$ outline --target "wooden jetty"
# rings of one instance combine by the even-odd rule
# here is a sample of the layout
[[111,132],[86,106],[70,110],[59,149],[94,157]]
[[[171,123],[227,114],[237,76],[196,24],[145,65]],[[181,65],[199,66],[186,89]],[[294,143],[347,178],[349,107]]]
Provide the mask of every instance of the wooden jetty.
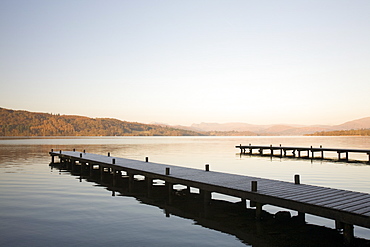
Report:
[[[246,204],[241,201],[229,201],[215,196],[211,199],[209,204],[204,204],[204,198],[201,197],[197,190],[190,190],[186,187],[182,186],[174,186],[174,190],[170,198],[167,187],[162,183],[158,183],[154,180],[153,186],[148,191],[146,181],[140,176],[136,176],[130,187],[128,176],[116,177],[114,178],[113,174],[106,172],[101,175],[100,170],[90,170],[88,166],[81,166],[80,163],[58,163],[50,164],[51,168],[59,169],[59,171],[68,172],[72,176],[78,177],[80,181],[84,180],[89,183],[99,186],[110,192],[113,197],[118,196],[134,198],[142,204],[154,206],[161,209],[166,218],[174,216],[192,220],[194,224],[225,233],[234,236],[242,242],[255,247],[288,246],[343,246],[343,236],[341,232],[329,227],[311,224],[307,224],[296,216],[291,217],[290,213],[280,211],[273,214],[266,211],[262,214],[263,220],[255,220],[255,209],[246,207]],[[370,246],[370,240],[355,238],[353,241],[354,246]],[[169,200],[171,197],[171,204]]]
[[[258,155],[264,155],[265,150],[269,152],[268,154],[272,156],[288,157],[309,158],[317,158],[324,159],[324,152],[333,152],[337,153],[339,161],[349,161],[349,153],[362,153],[368,155],[368,161],[370,164],[370,150],[366,149],[354,149],[332,148],[323,148],[322,146],[318,147],[301,147],[277,146],[271,146],[273,145],[268,146],[252,145],[250,144],[245,146],[241,145],[235,147],[240,149],[241,154],[254,154],[253,151],[258,150]],[[320,156],[315,156],[315,153],[320,153]],[[291,151],[291,155],[287,154]],[[342,158],[342,154],[346,155]],[[306,154],[306,156],[303,155]]]
[[262,219],[262,207],[267,204],[298,211],[298,217],[303,221],[306,213],[334,220],[337,229],[343,229],[343,235],[346,243],[351,243],[354,236],[354,225],[370,228],[370,194],[302,184],[301,185],[299,175],[295,175],[293,183],[275,180],[210,171],[208,163],[203,170],[149,162],[148,158],[143,161],[114,157],[110,155],[102,155],[73,151],[50,151],[53,164],[55,157],[59,157],[61,163],[78,164],[91,170],[99,170],[102,176],[108,173],[113,175],[113,182],[124,173],[132,182],[135,174],[145,176],[148,192],[153,187],[153,180],[163,180],[168,188],[170,197],[173,192],[173,186],[178,184],[199,189],[200,195],[204,199],[204,204],[208,204],[211,199],[211,193],[215,192],[240,198],[243,203],[250,200],[250,206],[256,208],[256,219]]

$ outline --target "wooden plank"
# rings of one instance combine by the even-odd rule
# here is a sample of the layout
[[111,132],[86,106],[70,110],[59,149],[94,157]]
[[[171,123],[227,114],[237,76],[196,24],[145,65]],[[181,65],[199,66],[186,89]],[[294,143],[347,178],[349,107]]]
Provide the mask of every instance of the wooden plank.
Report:
[[366,210],[365,212],[365,208],[364,210],[361,211],[361,210],[358,211],[359,213],[365,216],[368,216],[370,219],[370,209],[366,209]]
[[332,206],[328,206],[328,204],[331,204],[340,203],[347,200],[348,203],[348,200],[355,200],[360,197],[358,196],[360,195],[352,194],[354,195],[350,195],[339,197],[341,196],[335,198],[331,197],[326,200],[325,199],[321,200],[320,200],[309,202],[307,203],[312,203],[316,205],[328,207],[335,208],[337,207]]
[[343,195],[341,194],[332,193],[328,191],[324,193],[314,193],[309,196],[303,196],[289,197],[290,200],[294,200],[307,203],[311,203],[318,204],[321,202],[333,201],[334,200],[338,198],[343,198]]
[[358,210],[365,208],[369,208],[370,206],[370,201],[366,202],[365,202],[362,204],[353,206],[342,209],[342,210],[346,211],[355,212]]
[[317,194],[321,194],[327,191],[327,189],[319,188],[306,189],[301,191],[299,189],[288,192],[283,192],[279,191],[274,194],[275,196],[291,200],[294,199],[298,198],[302,198],[303,199],[307,197],[309,198]]
[[341,209],[345,207],[353,205],[357,205],[363,201],[370,201],[369,195],[368,194],[364,194],[358,195],[354,194],[353,197],[347,197],[338,202],[334,202],[327,204],[325,204],[326,207],[330,207],[338,209]]

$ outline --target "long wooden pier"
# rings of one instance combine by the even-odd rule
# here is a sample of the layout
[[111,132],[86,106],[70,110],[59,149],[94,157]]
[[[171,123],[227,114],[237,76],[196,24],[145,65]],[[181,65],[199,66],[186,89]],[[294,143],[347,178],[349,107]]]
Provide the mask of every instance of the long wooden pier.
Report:
[[82,152],[72,151],[60,151],[56,152],[52,150],[50,153],[53,164],[55,157],[59,157],[61,162],[72,163],[79,163],[83,167],[87,167],[92,170],[99,170],[102,175],[106,173],[112,174],[113,178],[113,182],[124,173],[132,182],[135,175],[141,175],[145,177],[148,191],[152,189],[154,179],[163,180],[168,188],[170,197],[173,192],[173,185],[178,184],[199,189],[200,194],[203,198],[206,205],[211,199],[211,193],[215,192],[240,198],[243,203],[250,200],[250,206],[256,208],[256,219],[262,219],[262,207],[267,204],[298,211],[298,217],[304,222],[305,213],[307,213],[335,220],[336,229],[343,229],[343,235],[346,243],[350,243],[354,236],[353,225],[370,228],[370,194],[301,184],[299,180],[299,176],[296,174],[292,183],[275,180],[217,172],[211,171],[209,165],[205,165],[204,170],[188,168],[170,165],[149,162],[148,158],[143,161],[114,157],[107,155],[100,155]]
[[[272,156],[288,157],[309,158],[317,158],[324,159],[324,152],[332,152],[337,153],[339,161],[349,161],[349,153],[362,153],[368,155],[368,161],[370,164],[370,150],[366,149],[354,149],[332,148],[323,148],[322,146],[318,147],[299,147],[279,146],[275,146],[269,145],[271,146],[252,145],[250,144],[245,146],[241,144],[235,147],[240,149],[241,154],[253,154],[253,150],[258,150],[258,155],[264,155],[265,150],[269,152],[268,154]],[[320,154],[320,156],[315,156],[316,152]],[[343,159],[342,154],[345,154],[344,158]],[[288,152],[292,152],[289,156]]]

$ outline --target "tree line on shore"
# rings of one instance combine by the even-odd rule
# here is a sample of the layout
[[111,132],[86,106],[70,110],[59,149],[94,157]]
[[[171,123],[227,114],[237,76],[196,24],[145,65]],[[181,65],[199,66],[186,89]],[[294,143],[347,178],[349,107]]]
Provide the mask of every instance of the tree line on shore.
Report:
[[312,134],[307,134],[307,136],[370,136],[370,129],[363,129],[363,128],[361,129],[342,130],[332,131],[326,131],[316,132]]
[[19,111],[0,108],[0,136],[195,136],[206,135],[202,133],[189,130],[184,130],[167,127],[162,126],[123,121],[117,119],[105,118],[92,118],[80,116],[65,115],[44,113],[39,113],[24,111]]

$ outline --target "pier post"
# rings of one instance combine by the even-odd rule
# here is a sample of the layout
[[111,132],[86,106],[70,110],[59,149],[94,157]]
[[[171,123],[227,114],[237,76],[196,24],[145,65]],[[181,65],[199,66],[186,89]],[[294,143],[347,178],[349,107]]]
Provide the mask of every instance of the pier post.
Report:
[[209,171],[209,164],[206,164],[205,167],[205,171]]
[[54,156],[55,157],[53,154],[51,157],[51,163],[54,164],[55,160]]
[[110,157],[110,152],[108,152],[107,156]]
[[256,192],[257,190],[257,181],[251,181],[251,190],[252,192]]
[[145,162],[149,162],[149,157],[145,157]]
[[354,226],[350,224],[344,223],[343,226],[343,233],[344,241],[345,245],[351,246],[350,245],[352,244],[354,236]]
[[100,177],[101,183],[103,181],[104,173],[104,167],[100,164],[99,163]]
[[341,152],[338,151],[337,154],[338,152],[338,159],[340,162],[341,158]]
[[349,159],[349,152],[345,152],[346,154],[346,161],[350,160]]
[[153,178],[147,177],[146,176],[147,190],[147,196],[150,198],[152,194],[152,188],[153,182]]
[[132,192],[133,188],[134,180],[134,174],[127,172],[127,175],[129,180],[128,184],[129,182],[129,189],[128,187],[129,192]]
[[298,174],[297,173],[294,177],[295,184],[300,184],[300,175]]
[[200,194],[203,199],[204,203],[204,205],[209,205],[211,200],[211,192],[209,191],[205,191],[207,190],[200,189]]
[[280,157],[284,156],[283,155],[283,152],[282,154],[283,150],[281,147],[281,144],[279,144],[280,150]]
[[116,176],[117,170],[113,168],[112,169],[113,171],[112,184],[114,188],[116,185]]
[[[256,192],[257,190],[257,181],[251,181],[251,190],[252,192]],[[257,203],[254,201],[250,200],[250,207],[256,207]]]
[[273,156],[274,154],[274,148],[273,150],[272,145],[270,145],[270,155]]
[[168,189],[168,203],[171,205],[173,201],[173,183],[172,183],[165,181],[165,185]]
[[76,170],[76,160],[70,159],[70,162],[72,169]]
[[261,220],[262,218],[262,210],[263,204],[258,202],[256,204],[256,218],[257,220]]
[[168,167],[166,167],[165,172],[166,175],[170,175],[170,168]]
[[112,164],[115,164],[115,159],[113,157],[112,161]]
[[[321,150],[321,159],[324,159],[324,152],[325,151]],[[322,145],[320,145],[320,149],[322,149]]]
[[[300,223],[301,222],[305,222],[305,213],[301,212],[298,211],[298,213],[297,217]],[[295,184],[300,184],[300,176],[301,175],[297,174],[294,176],[294,180]]]
[[298,210],[297,218],[299,222],[304,223],[305,221],[305,213],[303,212],[299,212]]
[[239,203],[241,203],[241,207],[244,208],[246,208],[247,203],[246,205],[246,199],[245,198],[241,198],[241,202]]
[[93,168],[94,170],[93,165],[92,163],[88,163],[89,167],[89,176],[92,176],[93,174]]
[[344,227],[342,222],[338,220],[335,220],[335,229],[339,231],[343,229]]
[[84,172],[86,163],[84,162],[80,162],[80,170],[81,176]]

